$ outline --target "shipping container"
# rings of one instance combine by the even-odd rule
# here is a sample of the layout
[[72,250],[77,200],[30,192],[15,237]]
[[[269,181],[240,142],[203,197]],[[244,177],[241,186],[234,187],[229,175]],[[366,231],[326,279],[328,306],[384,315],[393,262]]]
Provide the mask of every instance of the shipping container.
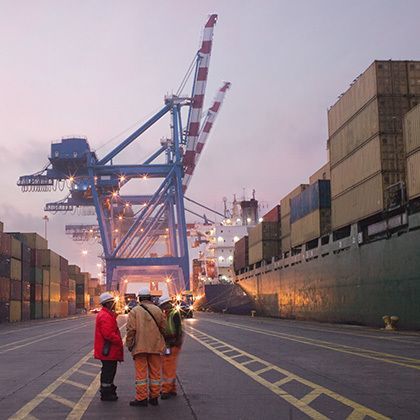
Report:
[[4,231],[4,223],[0,221],[0,233],[3,233]]
[[67,317],[68,315],[68,303],[67,301],[63,301],[61,302],[60,303],[60,317]]
[[60,286],[60,300],[62,301],[66,301],[67,303],[69,295],[69,291],[68,287],[61,285]]
[[280,222],[281,214],[281,209],[280,205],[276,205],[275,207],[265,214],[262,218],[264,222],[274,222],[278,223]]
[[60,300],[60,284],[58,283],[50,283],[50,288],[49,286],[50,293],[49,291],[50,302],[59,302]]
[[417,105],[405,115],[404,120],[404,133],[405,151],[407,155],[420,149],[420,105]]
[[380,95],[388,96],[392,95],[397,96],[410,95],[419,95],[418,90],[418,69],[416,69],[420,62],[416,61],[392,61],[376,61],[363,73],[353,82],[351,86],[328,111],[328,131],[330,137],[352,117],[372,100],[375,96]]
[[281,251],[280,246],[280,242],[275,240],[264,240],[266,241],[261,241],[253,245],[249,245],[249,264],[251,265],[262,261],[271,262],[273,257],[278,257]]
[[28,246],[32,249],[42,249],[46,250],[48,247],[48,243],[46,239],[36,233],[14,233],[15,237],[26,244]]
[[81,273],[81,270],[79,266],[71,264],[71,265],[68,266],[68,269],[69,275],[71,278],[75,278],[75,275],[77,275]]
[[48,301],[43,301],[42,304],[42,318],[46,319],[49,318],[50,318],[50,302]]
[[301,245],[327,234],[331,231],[331,208],[323,208],[312,212],[297,220],[291,225],[291,246],[294,247]]
[[48,270],[44,269],[42,271],[42,283],[44,286],[47,285],[49,286],[50,282],[50,272]]
[[30,318],[33,319],[39,319],[43,318],[43,306],[42,302],[31,302],[30,305]]
[[12,322],[16,322],[21,321],[22,317],[22,310],[21,301],[19,300],[12,300],[10,301],[9,312],[9,321]]
[[49,280],[51,285],[52,283],[60,285],[61,283],[61,273],[58,268],[52,268],[52,266],[49,270]]
[[43,302],[49,302],[50,300],[50,286],[49,284],[47,285],[43,285],[42,288],[42,298]]
[[10,280],[11,274],[11,257],[3,256],[4,255],[0,256],[0,277],[9,278]]
[[49,249],[43,249],[39,251],[40,265],[45,268],[50,268],[50,271],[55,270],[59,272],[60,270],[60,256],[56,253],[53,251]]
[[291,199],[291,207],[290,220],[291,224],[313,212],[319,209],[330,209],[331,205],[331,197],[330,180],[319,180],[310,185],[298,195]]
[[43,288],[42,284],[36,284],[32,283],[31,285],[30,283],[30,301],[33,302],[39,302],[43,300],[43,294],[42,296]]
[[67,259],[61,256],[60,257],[60,271],[68,273],[68,265],[69,267],[68,261]]
[[[352,153],[375,137],[386,138],[393,134],[402,134],[403,118],[415,102],[412,98],[400,97],[383,97],[375,99],[369,104],[332,136],[328,139],[328,144],[330,160],[332,167],[340,162]],[[398,146],[397,144],[394,153],[398,153]]]
[[331,195],[334,197],[340,194],[348,189],[381,172],[382,168],[381,163],[381,154],[380,139],[379,136],[366,144],[339,164],[331,169]]
[[16,280],[22,280],[22,268],[21,261],[14,258],[11,258],[10,261],[10,278]]
[[21,301],[22,299],[22,282],[18,280],[10,280],[10,299],[13,300],[17,300]]
[[7,278],[0,277],[0,301],[4,302],[10,300],[10,280],[11,279]]
[[4,323],[9,322],[10,310],[10,302],[8,301],[0,301],[0,323]]
[[11,256],[16,259],[19,260],[23,259],[22,258],[22,244],[19,240],[15,239],[12,235],[11,240]]
[[22,262],[30,264],[31,262],[31,252],[32,252],[31,248],[26,245],[26,244],[22,242],[21,244],[21,248]]
[[33,283],[39,284],[43,284],[43,271],[41,268],[35,267],[31,267],[30,270],[30,282]]
[[60,271],[60,284],[65,287],[68,287],[69,282],[69,278],[68,271]]
[[407,195],[409,199],[413,199],[420,196],[420,150],[410,155],[407,159]]
[[52,318],[60,318],[61,316],[61,303],[59,302],[50,302],[49,307],[49,317]]
[[248,237],[249,245],[250,246],[265,240],[273,240],[277,241],[280,240],[280,224],[276,222],[262,222],[249,229],[249,233]]
[[383,182],[383,178],[382,174],[378,174],[363,183],[336,197],[332,197],[331,207],[332,229],[335,230],[382,211],[384,207]]
[[21,283],[22,287],[22,301],[30,301],[31,289],[30,282],[26,281],[22,281]]
[[235,244],[234,253],[234,270],[237,271],[242,269],[248,266],[249,264],[249,249],[248,236],[244,236],[244,237],[239,239]]
[[312,184],[319,180],[330,180],[330,163],[328,162],[324,165],[312,175],[309,178],[309,184]]
[[25,262],[22,261],[22,281],[30,282],[30,274],[31,268],[29,263]]
[[0,233],[0,255],[10,257],[11,255],[11,237],[9,234],[5,233]]
[[30,314],[30,301],[22,301],[21,304],[22,313],[21,318],[22,321],[27,321],[31,319]]
[[76,305],[75,301],[70,302],[69,300],[68,305],[68,314],[69,316],[77,314],[76,313]]

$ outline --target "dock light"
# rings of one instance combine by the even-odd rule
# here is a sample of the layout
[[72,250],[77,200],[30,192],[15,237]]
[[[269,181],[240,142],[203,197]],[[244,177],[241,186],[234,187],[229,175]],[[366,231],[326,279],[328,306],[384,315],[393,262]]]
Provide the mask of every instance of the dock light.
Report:
[[240,217],[239,219],[238,217],[236,220],[237,223],[240,223],[241,221]]
[[118,195],[118,193],[117,192],[113,192],[112,195],[113,197],[117,197]]
[[143,175],[142,178],[143,180],[147,180],[148,179],[147,175]]
[[181,300],[182,296],[179,294],[176,295],[176,300],[179,301]]
[[170,278],[166,278],[166,282],[169,283],[171,282],[171,279]]
[[128,282],[127,278],[126,280],[125,278],[124,283],[127,284]]
[[70,182],[74,182],[74,177],[72,176],[70,176],[69,179]]
[[116,229],[114,231],[115,233],[119,233],[117,232],[120,230]]
[[90,228],[89,233],[93,233],[93,229],[91,229]]
[[120,182],[121,182],[125,181],[126,177],[122,175],[123,176],[120,176],[119,180],[120,178]]
[[251,223],[251,218],[247,218],[247,222],[250,223]]
[[117,218],[120,220],[123,220],[123,217],[121,215]]
[[180,304],[176,304],[178,305],[174,305],[176,306],[174,307],[176,311],[179,311],[177,312],[181,311],[181,305]]
[[96,265],[99,269],[100,267],[101,269],[102,265],[101,263],[97,263]]
[[89,253],[88,252],[87,250],[82,250],[82,255],[85,256]]
[[233,239],[234,242],[237,243],[235,242],[239,241],[239,237],[237,236],[236,235]]
[[125,207],[129,207],[131,205],[129,203],[125,203]]
[[142,228],[141,227],[140,232],[144,232],[144,229]]
[[115,296],[115,298],[114,298],[117,303],[120,299],[120,297],[119,296]]
[[231,224],[232,223],[231,219],[227,219],[226,222],[227,224]]
[[190,305],[189,308],[191,310],[193,310],[194,309],[193,305]]
[[259,223],[262,223],[264,219],[261,217],[259,219]]

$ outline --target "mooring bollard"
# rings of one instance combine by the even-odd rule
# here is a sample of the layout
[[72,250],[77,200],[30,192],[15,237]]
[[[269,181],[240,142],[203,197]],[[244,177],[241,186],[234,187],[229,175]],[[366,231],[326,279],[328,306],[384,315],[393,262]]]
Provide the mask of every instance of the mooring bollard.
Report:
[[251,312],[251,317],[255,317],[256,313],[255,309],[254,311],[253,309]]
[[398,323],[399,319],[399,317],[397,316],[392,316],[386,315],[382,317],[385,324],[385,330],[394,331],[397,329],[396,324]]

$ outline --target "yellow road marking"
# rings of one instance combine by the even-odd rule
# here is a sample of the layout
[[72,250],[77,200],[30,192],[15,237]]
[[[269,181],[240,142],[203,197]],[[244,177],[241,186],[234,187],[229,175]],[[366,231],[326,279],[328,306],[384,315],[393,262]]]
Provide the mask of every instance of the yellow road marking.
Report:
[[71,385],[75,387],[79,387],[78,388],[86,390],[88,387],[88,386],[71,380],[69,379],[65,381],[63,381],[67,384]]
[[44,336],[42,335],[37,337],[41,337],[26,343],[14,346],[5,350],[0,350],[0,354],[2,354],[22,348],[36,343],[42,341],[46,340],[50,338],[54,338],[58,336],[84,327],[90,323],[86,323],[80,325],[76,327],[70,328],[59,332],[47,333],[50,335]]
[[[34,398],[17,411],[13,416],[9,417],[9,420],[18,420],[37,419],[29,414],[48,398],[52,399],[68,407],[72,408],[70,415],[77,417],[70,417],[73,419],[80,419],[88,407],[95,394],[98,387],[99,379],[100,374],[93,374],[80,370],[85,364],[92,364],[89,360],[93,355],[93,351],[91,351],[84,356],[71,368],[62,374],[62,375],[49,385]],[[76,402],[71,401],[59,396],[53,392],[63,384],[70,384],[86,390],[82,397]],[[83,385],[69,379],[76,372],[78,372],[96,377],[89,386]],[[126,323],[119,328],[121,329],[125,327]]]
[[88,376],[92,377],[96,377],[97,374],[95,373],[88,372],[84,370],[79,369],[77,372],[78,373]]
[[97,363],[89,362],[87,362],[84,364],[96,367],[101,367],[101,364]]
[[74,404],[75,403],[71,401],[56,394],[52,393],[47,397],[57,402],[70,408],[73,408]]
[[253,372],[256,373],[254,374],[259,375],[268,371],[271,370],[271,366],[270,366],[263,368]]
[[322,392],[318,389],[314,389],[314,390],[305,395],[304,397],[300,399],[301,402],[305,404],[309,404],[312,402],[322,394]]
[[[192,327],[188,327],[187,334],[202,345],[262,385],[313,419],[319,420],[324,419],[328,419],[328,417],[316,410],[310,407],[309,403],[305,403],[304,397],[299,399],[290,394],[285,390],[281,388],[281,385],[292,380],[296,381],[311,388],[311,392],[315,390],[321,395],[325,395],[353,409],[352,415],[356,416],[362,413],[363,417],[368,416],[378,420],[389,420],[389,418],[373,410],[334,392],[328,389],[298,376],[284,369],[270,363],[256,356],[246,352]],[[219,343],[248,357],[254,361],[259,363],[287,377],[280,381],[273,383],[263,378],[256,373],[245,366],[245,363],[240,363],[203,341],[204,337],[212,338]],[[312,394],[310,398],[312,402],[316,397]],[[352,418],[357,419],[357,417]]]
[[266,330],[254,327],[231,323],[211,320],[207,320],[205,321],[222,325],[254,332],[261,334],[284,339],[318,347],[324,348],[335,351],[354,355],[360,357],[366,358],[383,362],[402,366],[413,369],[420,370],[420,359],[418,359],[371,350],[334,343],[322,340],[313,339],[289,334]]

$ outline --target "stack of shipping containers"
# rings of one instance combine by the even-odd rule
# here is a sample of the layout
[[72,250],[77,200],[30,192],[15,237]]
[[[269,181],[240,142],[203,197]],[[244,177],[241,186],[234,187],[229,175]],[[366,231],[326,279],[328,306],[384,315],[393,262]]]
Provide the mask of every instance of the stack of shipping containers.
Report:
[[60,256],[52,250],[48,249],[44,250],[38,250],[41,265],[43,269],[49,271],[49,318],[56,318],[61,316],[60,293],[61,282],[60,263]]
[[5,239],[8,235],[3,234],[3,225],[0,221],[0,323],[8,322],[10,317],[10,277],[7,276],[5,260],[8,258],[7,240]]
[[407,159],[407,195],[409,200],[411,200],[420,197],[420,104],[414,108],[405,116],[404,123],[404,130],[405,148]]
[[263,221],[249,230],[248,242],[249,248],[249,264],[254,264],[262,261],[271,262],[272,258],[280,255],[281,251],[280,234],[281,234],[279,222],[267,222]]
[[291,227],[291,243],[292,247],[296,247],[311,241],[329,233],[331,229],[331,203],[330,180],[317,180],[309,186],[297,196],[291,199],[291,211],[290,215]]
[[405,156],[402,129],[403,116],[420,101],[420,61],[375,61],[353,84],[328,111],[329,150],[331,170],[332,218],[332,228],[335,230],[378,213],[392,205],[390,186],[405,181]]
[[89,308],[89,297],[88,290],[89,286],[90,274],[88,273],[81,272],[79,266],[69,266],[69,269],[75,278],[76,282],[76,311],[80,312]]
[[89,287],[88,291],[90,299],[90,307],[95,308],[95,307],[99,307],[99,297],[101,293],[100,285],[99,283],[99,279],[97,278],[90,278],[89,283]]
[[68,309],[69,287],[68,260],[61,256],[60,257],[60,317],[64,317],[68,315]]
[[281,209],[281,248],[282,252],[287,254],[291,248],[291,232],[290,209],[290,202],[292,198],[298,195],[305,190],[308,184],[302,184],[297,187],[280,201]]
[[[68,283],[68,315],[75,315],[76,313],[76,282],[75,267],[79,268],[78,267],[74,265],[68,265],[68,278],[69,276]],[[80,273],[80,268],[79,271]]]
[[249,266],[249,236],[244,236],[238,240],[235,244],[234,255],[234,269],[236,273]]

